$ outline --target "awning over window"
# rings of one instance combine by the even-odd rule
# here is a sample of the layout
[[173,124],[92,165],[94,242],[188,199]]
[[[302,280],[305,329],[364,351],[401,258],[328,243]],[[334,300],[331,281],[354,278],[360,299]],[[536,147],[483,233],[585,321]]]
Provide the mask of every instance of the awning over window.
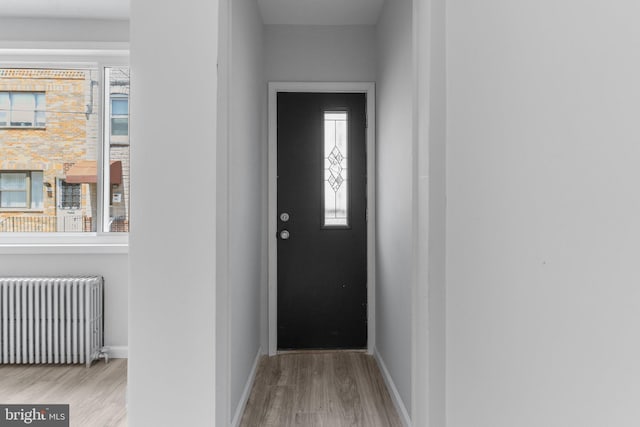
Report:
[[[73,165],[66,173],[66,183],[97,183],[97,162],[93,160],[80,160]],[[111,184],[122,184],[122,161],[110,161],[110,180]]]

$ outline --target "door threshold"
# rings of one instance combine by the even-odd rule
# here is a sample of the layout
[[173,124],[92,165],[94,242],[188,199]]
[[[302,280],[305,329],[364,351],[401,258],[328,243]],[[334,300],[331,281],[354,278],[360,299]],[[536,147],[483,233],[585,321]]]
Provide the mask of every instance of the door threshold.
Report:
[[311,349],[289,350],[277,350],[276,355],[297,354],[315,354],[338,353],[367,353],[367,348],[363,349]]

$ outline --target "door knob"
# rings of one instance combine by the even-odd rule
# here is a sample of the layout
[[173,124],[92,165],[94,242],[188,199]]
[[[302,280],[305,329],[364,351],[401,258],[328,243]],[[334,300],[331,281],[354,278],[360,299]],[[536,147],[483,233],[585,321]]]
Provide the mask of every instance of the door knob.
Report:
[[285,230],[282,230],[280,233],[280,237],[282,240],[286,240],[289,239],[290,235],[289,231]]
[[286,222],[290,219],[290,215],[288,213],[284,212],[280,214],[280,219],[282,222]]

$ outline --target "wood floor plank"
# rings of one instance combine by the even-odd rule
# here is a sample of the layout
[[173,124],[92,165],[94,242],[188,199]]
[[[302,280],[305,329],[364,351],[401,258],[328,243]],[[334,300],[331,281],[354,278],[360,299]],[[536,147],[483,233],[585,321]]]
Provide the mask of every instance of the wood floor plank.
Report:
[[87,368],[83,365],[0,365],[0,402],[7,404],[70,404],[70,427],[127,427],[126,406],[127,359],[113,359],[108,363],[98,362]]
[[295,414],[295,427],[323,427],[320,413],[307,413],[299,412]]
[[376,363],[372,357],[362,352],[326,352],[313,352],[290,353],[271,357],[263,357],[259,364],[255,380],[240,426],[247,427],[276,426],[281,427],[401,427],[402,425]]
[[385,382],[381,375],[375,359],[371,358],[354,360],[353,366],[357,373],[356,377],[358,381],[362,382],[361,388],[368,387],[372,390],[371,394],[371,398],[364,401],[365,413],[369,418],[365,421],[365,425],[376,425],[375,422],[382,426],[395,427],[402,427],[401,421],[396,411],[391,412],[386,410],[387,403],[392,401]]

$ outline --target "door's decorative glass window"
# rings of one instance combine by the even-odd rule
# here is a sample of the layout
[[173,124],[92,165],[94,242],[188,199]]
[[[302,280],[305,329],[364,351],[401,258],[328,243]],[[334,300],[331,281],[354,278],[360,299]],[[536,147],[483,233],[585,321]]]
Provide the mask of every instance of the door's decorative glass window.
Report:
[[348,145],[348,115],[346,111],[326,111],[324,117],[324,226],[348,226]]

